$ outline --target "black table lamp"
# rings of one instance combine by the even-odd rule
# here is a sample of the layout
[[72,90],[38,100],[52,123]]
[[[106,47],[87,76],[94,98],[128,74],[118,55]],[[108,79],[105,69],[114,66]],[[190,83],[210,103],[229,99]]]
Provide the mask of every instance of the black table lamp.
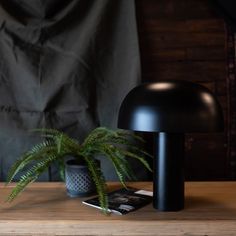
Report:
[[155,141],[156,147],[154,160],[153,187],[153,203],[154,207],[162,211],[177,211],[184,208],[184,134],[187,132],[214,132],[223,131],[223,116],[221,108],[215,97],[207,88],[195,83],[184,81],[162,81],[164,82],[148,83],[142,84],[131,90],[125,98],[120,108],[118,122],[118,128],[140,131],[155,132]]

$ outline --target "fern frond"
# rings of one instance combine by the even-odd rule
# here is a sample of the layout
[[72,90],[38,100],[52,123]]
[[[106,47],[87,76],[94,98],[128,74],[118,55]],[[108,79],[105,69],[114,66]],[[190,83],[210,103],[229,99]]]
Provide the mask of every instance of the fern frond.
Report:
[[119,129],[118,131],[117,129],[117,134],[120,136],[125,137],[127,139],[132,138],[143,143],[145,143],[145,141],[141,136],[137,135],[133,132],[121,129]]
[[108,204],[107,191],[107,187],[106,183],[105,178],[101,170],[93,159],[88,156],[84,156],[84,158],[88,165],[89,170],[91,174],[93,180],[95,184],[99,200],[100,205],[104,213],[107,213],[108,211]]
[[49,166],[57,157],[56,155],[49,155],[48,158],[37,163],[29,169],[26,173],[27,174],[22,175],[19,181],[13,189],[6,201],[10,202],[20,194],[25,189],[28,184],[34,182]]
[[36,129],[32,129],[29,131],[34,132],[38,132],[42,134],[46,134],[54,136],[59,136],[57,135],[64,134],[60,131],[55,129],[45,128],[40,128]]
[[138,155],[132,152],[119,148],[118,148],[119,150],[124,156],[134,158],[138,160],[151,172],[152,172],[152,170],[149,164],[144,158],[144,157]]
[[95,143],[118,143],[131,143],[132,140],[129,140],[127,137],[126,132],[123,132],[119,130],[117,131],[112,130],[105,127],[98,127],[91,132],[85,140],[83,144],[86,145],[92,144]]
[[65,181],[65,164],[62,158],[61,159],[57,159],[57,162],[59,170],[59,174],[62,181]]
[[107,144],[102,144],[104,145],[100,145],[99,149],[101,152],[101,154],[105,155],[112,163],[114,167],[118,177],[121,183],[124,187],[126,187],[125,180],[126,178],[135,180],[135,177],[132,170],[131,171],[130,164],[126,161],[125,157],[115,146]]
[[27,176],[22,176],[19,182],[17,183],[16,187],[14,187],[12,191],[8,197],[7,196],[6,202],[11,202],[25,189],[27,185],[33,182],[37,179],[37,176],[33,176],[25,177]]
[[92,131],[91,132],[84,141],[83,144],[84,145],[88,145],[97,141],[101,138],[104,138],[107,134],[110,131],[107,128],[103,127],[99,127],[97,128]]
[[98,127],[90,133],[88,137],[87,137],[82,145],[86,148],[83,149],[85,149],[91,146],[102,144],[106,143],[114,145],[118,145],[125,146],[130,149],[139,151],[143,153],[143,154],[147,156],[151,156],[150,154],[137,147],[135,144],[135,140],[137,141],[146,142],[139,136],[134,134],[129,131],[122,130],[118,130],[116,131],[110,130],[104,127]]
[[25,167],[25,163],[28,163],[28,161],[31,156],[29,153],[26,153],[21,159],[17,160],[14,164],[10,169],[8,173],[5,185],[9,184],[13,179],[17,173]]
[[116,155],[116,157],[118,160],[120,167],[124,173],[124,175],[129,179],[127,180],[132,180],[136,181],[137,179],[132,169],[130,164],[127,160],[125,156],[119,152],[117,152]]
[[74,139],[69,137],[70,136],[64,135],[63,134],[61,141],[61,149],[63,149],[67,150],[72,153],[76,153],[80,150],[81,146],[78,141]]
[[57,149],[58,153],[60,153],[62,149],[62,148],[63,134],[59,134],[61,135],[57,136],[57,140],[56,145],[57,143]]
[[78,140],[76,140],[70,137],[66,134],[60,131],[53,129],[34,129],[33,131],[41,133],[41,137],[42,136],[46,138],[53,140],[56,145],[58,145],[58,150],[60,150],[67,147],[71,147],[76,146],[78,147],[79,143]]
[[106,150],[104,153],[111,161],[115,169],[117,175],[119,179],[121,184],[126,188],[125,179],[126,175],[127,177],[127,172],[125,171],[126,169],[121,167],[124,167],[122,166],[121,165],[121,161],[120,163],[119,159],[112,155],[111,154],[109,150]]
[[41,143],[34,146],[33,147],[30,151],[26,152],[20,159],[15,162],[15,163],[10,169],[7,177],[6,184],[9,184],[13,179],[16,175],[18,173],[23,169],[32,161],[38,160],[44,157],[48,152],[52,152],[55,148],[53,147],[52,143],[46,140]]

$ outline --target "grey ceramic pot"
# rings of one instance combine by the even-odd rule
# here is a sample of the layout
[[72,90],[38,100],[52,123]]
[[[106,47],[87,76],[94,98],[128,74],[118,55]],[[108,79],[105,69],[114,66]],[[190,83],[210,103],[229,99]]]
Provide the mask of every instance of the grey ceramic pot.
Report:
[[75,160],[73,159],[67,161],[65,167],[65,181],[67,192],[67,194],[71,197],[83,197],[88,196],[94,193],[95,191],[95,185],[90,175],[88,168],[85,164],[86,163],[79,163]]

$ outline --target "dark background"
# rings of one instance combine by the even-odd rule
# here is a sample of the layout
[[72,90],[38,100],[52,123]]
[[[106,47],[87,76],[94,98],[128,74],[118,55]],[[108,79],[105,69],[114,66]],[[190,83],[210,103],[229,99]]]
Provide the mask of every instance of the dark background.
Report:
[[[105,0],[70,0],[33,0],[0,0],[0,39],[0,134],[0,161],[1,181],[5,176],[8,168],[23,151],[28,149],[36,139],[26,134],[28,129],[39,127],[54,127],[67,132],[73,136],[79,135],[83,138],[93,128],[103,125],[115,127],[120,102],[127,92],[140,81],[139,55],[138,46],[140,47],[141,71],[142,82],[174,79],[191,81],[204,85],[216,94],[223,108],[225,123],[225,132],[214,134],[186,134],[186,180],[227,180],[236,179],[236,123],[235,30],[235,0],[135,0],[139,45],[138,45],[133,0],[121,0],[117,1]],[[143,134],[147,141],[147,149],[152,151],[152,134]],[[110,178],[114,172],[109,165],[103,165]],[[52,179],[49,175],[42,179]]]
[[[143,81],[153,81],[175,79],[186,80],[199,83],[207,87],[216,94],[221,104],[224,111],[225,125],[225,132],[217,134],[188,134],[186,138],[186,178],[192,180],[213,180],[236,179],[236,142],[235,135],[236,128],[235,124],[236,120],[236,100],[234,52],[234,38],[233,27],[229,27],[229,23],[234,26],[236,6],[235,1],[231,0],[214,1],[206,0],[136,0],[136,6],[141,55],[142,71],[142,77]],[[145,134],[150,143],[153,141],[151,135]]]
[[[37,128],[55,128],[63,131],[82,142],[89,132],[100,125],[116,129],[119,107],[123,98],[133,87],[140,83],[140,62],[134,0],[121,0],[117,1],[103,0],[99,1],[87,0],[0,0],[0,151],[0,180],[4,182],[10,167],[21,155],[39,141],[39,136],[28,131]],[[114,170],[108,159],[102,157],[101,164],[106,177],[110,180],[116,177]],[[45,172],[39,180],[59,180],[58,167],[53,165],[50,171]]]

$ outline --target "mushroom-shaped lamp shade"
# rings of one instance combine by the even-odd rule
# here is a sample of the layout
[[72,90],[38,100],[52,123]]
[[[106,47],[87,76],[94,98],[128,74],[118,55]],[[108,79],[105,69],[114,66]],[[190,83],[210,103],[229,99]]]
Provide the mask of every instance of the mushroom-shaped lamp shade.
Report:
[[145,83],[136,87],[128,93],[121,105],[118,120],[118,127],[120,128],[138,131],[156,132],[156,147],[154,161],[154,171],[153,176],[154,190],[154,207],[163,211],[176,211],[184,208],[184,134],[187,132],[219,132],[223,131],[223,116],[221,108],[216,98],[207,88],[195,83],[184,81],[164,81],[153,83]]

